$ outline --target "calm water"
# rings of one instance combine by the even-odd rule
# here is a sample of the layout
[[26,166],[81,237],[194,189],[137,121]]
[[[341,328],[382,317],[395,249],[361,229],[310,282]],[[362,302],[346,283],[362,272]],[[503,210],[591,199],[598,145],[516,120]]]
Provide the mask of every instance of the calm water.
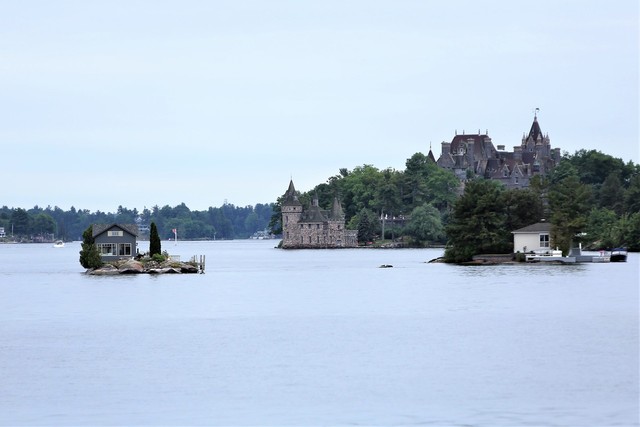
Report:
[[[633,253],[626,264],[585,264],[570,266],[518,265],[467,267],[424,263],[442,254],[440,250],[365,250],[285,251],[273,249],[277,241],[163,242],[163,248],[186,259],[193,255],[207,255],[206,275],[87,277],[78,263],[79,242],[57,250],[48,245],[0,245],[0,425],[319,425],[620,426],[639,424],[639,256]],[[395,268],[376,268],[389,263]]]

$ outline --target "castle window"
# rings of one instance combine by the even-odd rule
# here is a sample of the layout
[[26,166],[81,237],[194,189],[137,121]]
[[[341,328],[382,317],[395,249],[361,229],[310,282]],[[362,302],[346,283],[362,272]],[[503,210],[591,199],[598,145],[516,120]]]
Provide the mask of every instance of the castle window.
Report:
[[320,229],[320,224],[316,224],[317,227],[315,228]]

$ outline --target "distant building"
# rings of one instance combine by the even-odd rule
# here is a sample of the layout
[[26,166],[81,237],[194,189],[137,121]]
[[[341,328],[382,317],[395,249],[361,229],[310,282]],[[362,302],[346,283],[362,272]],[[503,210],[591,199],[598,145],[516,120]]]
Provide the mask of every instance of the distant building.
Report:
[[0,238],[2,238],[6,237],[5,231],[4,227],[0,227]]
[[442,152],[436,163],[441,167],[453,171],[460,180],[466,180],[469,172],[486,178],[500,181],[509,188],[521,188],[528,187],[531,177],[538,175],[546,175],[559,163],[561,156],[559,147],[552,150],[548,134],[543,136],[536,114],[527,137],[523,134],[521,144],[514,147],[513,152],[507,152],[504,145],[500,145],[496,148],[487,133],[455,135],[451,142],[442,142]]
[[293,181],[291,181],[281,204],[283,237],[282,248],[336,248],[357,247],[357,230],[346,230],[345,225],[345,216],[338,200],[335,197],[331,211],[319,209],[317,197],[315,197],[311,206],[307,208],[303,207],[297,196]]
[[101,257],[105,261],[114,261],[114,260],[131,258],[137,254],[137,244],[136,240],[138,235],[138,227],[134,224],[114,224],[94,224],[92,235]]

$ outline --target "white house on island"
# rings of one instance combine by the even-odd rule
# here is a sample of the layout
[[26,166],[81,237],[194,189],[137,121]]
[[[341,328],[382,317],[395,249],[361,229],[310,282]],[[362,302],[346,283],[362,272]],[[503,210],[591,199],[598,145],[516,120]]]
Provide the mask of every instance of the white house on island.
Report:
[[536,252],[545,252],[551,250],[550,231],[551,233],[551,224],[543,220],[543,221],[522,228],[512,232],[514,240],[514,253],[521,252],[521,253]]

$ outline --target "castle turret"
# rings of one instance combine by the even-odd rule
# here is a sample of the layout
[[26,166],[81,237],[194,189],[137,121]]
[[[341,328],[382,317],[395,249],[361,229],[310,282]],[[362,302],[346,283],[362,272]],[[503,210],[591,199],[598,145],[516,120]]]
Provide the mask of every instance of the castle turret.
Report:
[[283,239],[282,247],[289,247],[297,245],[300,240],[298,224],[301,218],[303,211],[301,202],[299,200],[292,180],[291,180],[288,188],[283,197],[281,204]]

